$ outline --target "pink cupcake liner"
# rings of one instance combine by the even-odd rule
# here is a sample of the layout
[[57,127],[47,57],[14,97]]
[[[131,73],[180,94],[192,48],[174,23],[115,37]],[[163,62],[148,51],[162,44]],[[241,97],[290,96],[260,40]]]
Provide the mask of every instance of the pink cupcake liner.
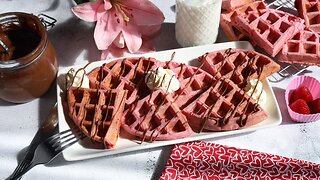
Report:
[[314,99],[319,98],[320,96],[320,82],[316,79],[310,76],[302,75],[304,76],[299,76],[292,80],[289,84],[285,92],[285,98],[287,107],[289,114],[292,119],[293,120],[299,122],[311,122],[316,121],[320,119],[320,113],[314,114],[310,114],[306,115],[297,113],[291,110],[291,109],[289,106],[289,99],[293,90],[297,88],[302,85],[306,86],[310,91]]

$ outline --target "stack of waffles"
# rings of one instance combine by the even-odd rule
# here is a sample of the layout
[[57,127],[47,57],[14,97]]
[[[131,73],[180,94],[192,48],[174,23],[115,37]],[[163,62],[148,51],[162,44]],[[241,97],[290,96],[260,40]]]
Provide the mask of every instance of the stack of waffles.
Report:
[[[90,88],[69,88],[67,98],[69,111],[69,115],[82,131],[95,142],[103,143],[106,148],[114,148],[121,129],[141,141],[169,140],[187,137],[193,134],[194,132],[232,130],[243,128],[259,123],[268,117],[267,113],[250,95],[246,94],[243,88],[249,79],[258,79],[262,81],[267,76],[279,70],[279,66],[269,58],[256,52],[237,49],[229,49],[215,52],[207,53],[199,58],[201,66],[197,67],[170,61],[162,62],[152,58],[126,58],[110,62],[98,67],[87,74],[90,81]],[[145,82],[147,73],[157,68],[161,67],[171,70],[180,83],[179,89],[173,92],[163,89],[149,89]],[[200,69],[204,67],[207,71]]]
[[[280,10],[270,9],[261,1],[256,1],[231,10],[227,12],[222,13],[220,24],[225,33],[230,40],[247,40],[251,41],[253,45],[256,45],[263,49],[266,53],[273,57],[277,56],[278,60],[287,63],[297,63],[309,65],[320,65],[320,61],[319,37],[317,33],[305,26],[303,19],[286,12]],[[316,38],[308,38],[310,34]],[[299,33],[299,40],[295,39]]]

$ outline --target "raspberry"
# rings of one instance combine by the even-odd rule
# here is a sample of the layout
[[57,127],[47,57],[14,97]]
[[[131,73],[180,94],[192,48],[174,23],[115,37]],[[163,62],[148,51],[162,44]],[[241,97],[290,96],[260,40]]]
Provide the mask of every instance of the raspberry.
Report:
[[295,101],[289,106],[293,111],[295,111],[296,113],[303,114],[310,114],[310,110],[308,105],[306,101],[303,99],[299,99]]
[[320,98],[318,98],[308,103],[311,113],[315,114],[316,113],[320,113]]
[[293,103],[294,102],[299,99],[302,99],[306,101],[307,102],[311,102],[313,99],[312,95],[309,90],[306,86],[299,86],[298,88],[293,91],[291,95],[289,100],[289,104]]

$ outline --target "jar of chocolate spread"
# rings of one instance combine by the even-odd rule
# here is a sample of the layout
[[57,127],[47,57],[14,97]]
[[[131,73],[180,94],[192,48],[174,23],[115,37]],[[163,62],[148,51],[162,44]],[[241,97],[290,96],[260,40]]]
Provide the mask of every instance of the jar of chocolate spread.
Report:
[[49,88],[55,79],[58,67],[57,64],[56,54],[54,48],[48,38],[46,29],[38,17],[31,14],[16,12],[0,14],[0,98],[7,101],[17,103],[22,103],[30,101],[43,95]]

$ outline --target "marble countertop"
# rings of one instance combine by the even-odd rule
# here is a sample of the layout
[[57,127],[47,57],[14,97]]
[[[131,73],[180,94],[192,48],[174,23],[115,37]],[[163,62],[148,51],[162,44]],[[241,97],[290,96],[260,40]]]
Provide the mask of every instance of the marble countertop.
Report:
[[[173,145],[145,150],[102,157],[86,160],[71,162],[65,161],[62,156],[59,156],[46,166],[40,165],[35,167],[22,178],[25,179],[66,179],[158,179],[162,172]],[[297,123],[292,121],[289,116],[285,106],[284,93],[285,88],[293,77],[291,77],[277,83],[270,83],[275,94],[280,107],[283,120],[281,125],[248,133],[212,139],[208,139],[207,141],[235,147],[244,148],[264,152],[320,163],[320,122],[308,123]],[[74,5],[72,1],[66,0],[32,0],[28,1],[22,0],[1,0],[0,12],[21,11],[36,14],[43,13],[55,18],[58,21],[55,27],[48,32],[50,38],[56,49],[60,67],[64,67],[76,64],[80,64],[99,59],[100,53],[96,48],[93,38],[94,24],[81,21],[71,13],[70,8]],[[53,85],[45,95],[38,99],[28,103],[22,104],[12,104],[0,100],[0,119],[1,123],[0,130],[0,161],[3,165],[0,168],[0,179],[5,179],[11,174],[17,164],[17,159],[21,158],[24,151],[31,141],[40,124],[45,118],[56,101],[56,87]],[[158,51],[177,48],[180,47],[175,39],[174,30],[175,23],[174,1],[170,1],[152,0],[163,12],[165,16],[165,22],[162,27],[160,36],[155,39],[155,43]],[[320,71],[318,67],[308,67],[304,74],[316,77],[320,77]],[[225,41],[224,34],[220,31],[217,42],[221,42]]]

